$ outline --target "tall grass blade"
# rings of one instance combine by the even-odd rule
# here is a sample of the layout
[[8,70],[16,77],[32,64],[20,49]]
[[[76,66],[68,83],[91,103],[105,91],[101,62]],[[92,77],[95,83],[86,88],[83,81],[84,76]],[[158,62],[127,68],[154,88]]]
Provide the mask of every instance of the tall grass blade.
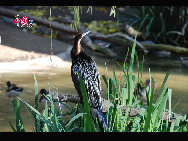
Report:
[[87,114],[85,113],[79,113],[72,118],[71,119],[65,126],[66,129],[68,130],[69,129],[71,124],[73,124],[73,122],[77,119],[81,117],[83,117],[84,114]]
[[137,65],[137,73],[138,79],[138,83],[140,82],[139,79],[140,81],[139,76],[140,72],[139,68],[139,64],[138,55],[136,51],[135,52],[136,59]]
[[19,100],[23,103],[30,108],[30,110],[34,112],[40,116],[41,119],[42,117],[42,120],[46,123],[48,124],[46,125],[53,127],[51,128],[55,129],[55,126],[50,122],[52,121],[50,121],[46,118],[37,110],[25,101],[21,99],[18,97]]
[[[43,111],[43,115],[47,120],[49,115],[48,113],[48,109],[47,102],[46,100],[45,106],[44,113]],[[45,122],[43,127],[43,129],[42,127],[43,132],[49,132],[50,131],[49,128]]]
[[152,109],[153,107],[152,106],[153,100],[154,86],[153,84],[153,89],[151,89],[152,82],[151,79],[150,67],[149,70],[150,78],[149,89],[149,93],[147,93],[148,97],[147,98],[147,106],[148,104],[147,111],[146,121],[143,131],[146,132],[150,131],[150,126],[152,126],[151,123]]
[[148,37],[150,32],[150,28],[152,23],[154,19],[154,17],[152,17],[149,22],[149,23],[146,27],[146,37]]
[[57,115],[56,114],[54,105],[51,92],[50,90],[50,86],[49,88],[50,100],[51,108],[52,116],[52,120],[55,126],[55,131],[58,132],[59,131],[59,127],[57,119]]
[[80,87],[82,92],[84,105],[84,111],[87,113],[84,117],[84,131],[87,132],[93,132],[95,131],[95,127],[94,122],[91,116],[90,112],[90,108],[88,100],[88,98],[84,83],[81,77],[79,71],[78,74],[80,83]]
[[143,70],[144,60],[144,54],[143,57],[142,64],[141,73],[141,77],[140,80],[142,77]]
[[17,131],[10,121],[9,122],[9,123],[11,127],[14,132],[18,132]]
[[102,74],[102,77],[105,83],[107,88],[108,88],[108,84],[107,79],[104,74],[103,76]]
[[12,101],[15,113],[16,113],[16,128],[17,132],[25,132],[24,126],[22,120],[20,112],[20,104],[19,100],[15,99],[12,100]]
[[172,112],[171,107],[171,99],[172,93],[172,89],[168,89],[168,94],[169,106],[169,121],[171,116],[171,110]]
[[[35,106],[34,106],[37,111],[38,109],[38,85],[37,80],[35,74],[34,75],[35,89]],[[36,132],[40,132],[40,120],[36,113],[33,113],[33,114],[35,121],[35,129],[38,131]]]
[[169,72],[167,72],[163,81],[163,83],[157,95],[157,96],[160,95],[161,92],[165,85],[169,75]]
[[131,54],[130,65],[129,70],[129,74],[127,74],[128,76],[128,84],[127,82],[128,86],[128,99],[130,106],[132,104],[133,90],[134,89],[133,86],[134,84],[132,78],[133,69],[134,59],[135,52],[136,42],[136,37],[138,36],[135,36],[135,37],[132,50]]
[[34,75],[35,88],[35,109],[38,110],[38,85],[35,74]]
[[161,99],[159,106],[156,108],[154,112],[156,112],[156,114],[154,118],[153,117],[153,122],[155,127],[159,127],[160,123],[160,119],[162,114],[165,109],[166,105],[166,102],[168,98],[168,89],[166,86],[165,89],[163,91],[164,94],[162,98]]

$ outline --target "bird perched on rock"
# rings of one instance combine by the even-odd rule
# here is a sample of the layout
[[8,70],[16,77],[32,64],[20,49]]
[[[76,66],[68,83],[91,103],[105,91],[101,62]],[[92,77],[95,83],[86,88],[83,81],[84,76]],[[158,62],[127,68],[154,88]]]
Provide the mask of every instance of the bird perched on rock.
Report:
[[20,96],[20,95],[22,92],[24,88],[20,87],[18,87],[14,84],[10,84],[12,83],[9,81],[7,83],[7,87],[8,87],[6,91],[5,96],[9,97],[13,97],[14,98]]
[[[50,95],[49,91],[45,91],[47,90],[43,88],[43,89],[40,90],[40,94],[42,95],[39,100],[39,102],[44,103],[46,103],[47,100],[47,104],[50,105],[51,105],[50,101],[46,98],[47,96],[50,100]],[[52,96],[53,103],[56,109],[62,108],[60,107],[63,105],[58,102],[59,101],[59,97],[57,96],[61,95],[59,92],[55,91],[50,91]]]
[[[142,104],[147,104],[147,100],[146,91],[149,92],[149,89],[150,79],[146,79],[146,80],[143,87],[142,87],[140,83],[137,83],[137,85],[136,89],[134,93],[140,95],[140,100],[144,103]],[[154,82],[154,78],[152,78],[152,86]],[[156,88],[156,84],[154,84],[154,88]]]
[[[74,38],[74,42],[73,47],[71,51],[71,57],[72,61],[71,72],[72,80],[79,96],[81,104],[84,105],[83,100],[83,98],[80,86],[78,71],[84,83],[88,97],[90,108],[97,109],[100,115],[103,116],[104,116],[102,113],[102,108],[101,91],[102,91],[101,87],[101,83],[98,69],[97,68],[95,61],[85,52],[81,45],[81,41],[83,37],[89,33],[91,31],[89,31],[85,33],[78,33]],[[103,121],[101,121],[103,125],[102,126],[104,125]]]
[[[49,100],[46,97],[50,98],[50,94],[49,91],[47,92],[46,89],[42,89],[40,90],[40,94],[43,95],[40,97],[39,102],[44,102],[44,103]],[[58,95],[60,95],[61,94],[55,91],[51,91],[52,98],[53,100],[57,100],[58,99]],[[46,95],[44,96],[44,95]],[[45,96],[46,96],[46,97]]]
[[[44,103],[46,103],[47,100],[48,110],[48,119],[50,120],[52,114],[51,109],[51,102],[46,98],[47,96],[50,100],[50,95],[49,91],[45,91],[47,90],[43,88],[43,89],[40,90],[40,94],[42,95],[39,100],[39,102]],[[61,94],[56,91],[51,91],[52,98],[53,102],[55,108],[58,109],[60,108],[61,111],[61,104],[58,102],[55,101],[60,99],[58,99],[58,95],[60,95]],[[43,113],[45,110],[46,109],[43,109]]]

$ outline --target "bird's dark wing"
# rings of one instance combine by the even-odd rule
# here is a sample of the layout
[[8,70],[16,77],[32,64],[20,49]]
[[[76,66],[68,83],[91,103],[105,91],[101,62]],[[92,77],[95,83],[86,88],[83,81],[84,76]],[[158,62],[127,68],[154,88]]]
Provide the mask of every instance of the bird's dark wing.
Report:
[[[98,109],[99,107],[100,109],[102,108],[101,93],[101,83],[99,73],[95,62],[91,59],[92,60],[83,60],[79,61],[74,65],[73,65],[72,69],[72,73],[74,77],[75,77],[73,81],[76,87],[78,87],[77,85],[79,84],[78,77],[78,75],[77,70],[78,70],[81,76],[83,81],[84,81],[85,87],[88,94],[88,96],[90,107]],[[75,84],[76,81],[77,84]],[[75,88],[77,89],[79,88]],[[80,88],[79,89],[80,91]]]
[[12,87],[12,90],[19,91],[23,91],[23,88],[15,86],[16,87]]
[[80,98],[81,103],[83,104],[83,98],[80,86],[80,84],[77,72],[74,71],[77,71],[72,69],[74,67],[71,66],[71,72],[72,80],[76,89],[78,94]]

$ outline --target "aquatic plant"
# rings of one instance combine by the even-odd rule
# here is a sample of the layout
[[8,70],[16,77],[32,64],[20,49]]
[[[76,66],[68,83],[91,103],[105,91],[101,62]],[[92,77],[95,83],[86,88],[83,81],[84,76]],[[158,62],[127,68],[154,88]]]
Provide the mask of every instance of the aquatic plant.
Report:
[[[77,32],[79,25],[80,27],[80,12],[82,14],[83,7],[81,6],[70,6],[69,8],[72,10],[70,11],[73,15],[74,16],[73,20],[74,18],[74,23],[71,23],[70,27],[74,30],[76,30]],[[113,15],[115,18],[116,14],[116,9],[115,11],[116,6],[113,6],[111,8],[110,15],[111,17]],[[92,10],[93,12],[92,7],[93,6],[88,6],[86,13],[90,13],[88,14],[92,15]]]
[[[134,93],[136,77],[133,73],[134,60],[136,56],[137,67],[138,71],[137,82],[143,83],[142,80],[143,60],[141,66],[141,70],[136,50],[136,37],[134,43],[133,43],[129,67],[127,62],[128,52],[122,66],[118,61],[117,65],[121,68],[123,75],[118,78],[117,79],[114,68],[113,72],[113,76],[110,77],[108,73],[108,69],[106,66],[106,75],[101,75],[106,85],[107,89],[108,109],[105,115],[107,119],[107,126],[104,130],[104,132],[178,132],[188,132],[188,126],[187,115],[183,116],[177,114],[174,118],[171,114],[175,115],[171,109],[171,101],[172,89],[168,88],[168,84],[166,84],[169,75],[168,71],[160,88],[156,102],[154,103],[153,97],[154,93],[154,84],[150,83],[148,92],[146,92],[147,98],[147,105],[144,106],[142,103]],[[69,109],[71,117],[66,123],[64,120],[64,116],[61,111],[55,108],[50,90],[50,86],[49,88],[50,98],[46,97],[50,102],[50,106],[45,103],[44,111],[41,113],[38,108],[38,83],[34,74],[35,86],[35,104],[36,105],[32,106],[28,103],[20,98],[13,99],[12,103],[16,114],[16,127],[9,121],[11,127],[14,132],[25,132],[24,125],[21,117],[20,110],[20,101],[26,105],[31,113],[34,119],[34,125],[35,132],[99,132],[100,130],[98,123],[91,117],[90,110],[87,95],[84,84],[81,78],[79,78],[84,102],[84,107],[80,104],[76,104],[73,109]],[[129,116],[129,112],[131,108],[139,108],[139,114],[134,117]],[[112,101],[113,106],[109,106],[110,101]],[[151,73],[149,68],[150,81],[151,79]],[[166,107],[168,100],[168,110]],[[61,104],[65,104],[59,101],[57,101]],[[122,110],[123,107],[126,110]],[[168,113],[167,115],[164,113]]]
[[[187,41],[187,33],[184,31],[187,31],[188,17],[188,8],[185,6],[139,6],[141,7],[137,7],[139,13],[137,14],[133,14],[132,16],[128,16],[127,17],[125,13],[120,13],[119,11],[118,15],[121,23],[122,22],[126,22],[128,23],[136,29],[141,32],[145,34],[146,41],[147,40],[151,40],[157,43],[171,44],[173,45],[182,46],[186,47],[188,42]],[[123,8],[127,10],[127,7]],[[128,9],[131,8],[132,7],[128,7]]]

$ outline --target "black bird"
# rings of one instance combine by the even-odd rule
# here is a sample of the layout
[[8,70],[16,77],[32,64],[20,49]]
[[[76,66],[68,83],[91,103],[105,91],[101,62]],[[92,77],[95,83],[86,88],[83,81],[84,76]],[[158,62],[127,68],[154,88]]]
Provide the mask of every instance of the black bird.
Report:
[[11,84],[11,82],[9,81],[7,81],[7,87],[9,88],[7,88],[5,96],[10,97],[14,97],[14,98],[19,96],[23,90],[25,88],[19,87],[18,88],[15,84]]
[[[48,93],[47,92],[46,89],[42,89],[40,90],[40,93],[42,96],[40,97],[39,102],[44,102],[45,103],[47,101],[48,101],[47,98],[45,96],[48,96]],[[44,96],[44,95],[46,95]]]
[[74,38],[74,42],[73,47],[71,51],[71,57],[72,61],[71,72],[72,80],[79,96],[80,97],[80,101],[83,106],[84,102],[83,104],[83,98],[80,86],[79,78],[78,73],[80,74],[85,86],[87,94],[88,94],[88,99],[90,107],[90,108],[97,109],[99,114],[101,115],[103,120],[102,121],[98,121],[102,124],[102,126],[106,125],[104,123],[104,116],[102,113],[102,108],[101,91],[102,91],[101,87],[101,83],[98,69],[97,68],[95,61],[87,54],[86,53],[83,49],[80,42],[81,42],[82,38],[90,32],[89,30],[88,32],[84,33],[78,33]]

